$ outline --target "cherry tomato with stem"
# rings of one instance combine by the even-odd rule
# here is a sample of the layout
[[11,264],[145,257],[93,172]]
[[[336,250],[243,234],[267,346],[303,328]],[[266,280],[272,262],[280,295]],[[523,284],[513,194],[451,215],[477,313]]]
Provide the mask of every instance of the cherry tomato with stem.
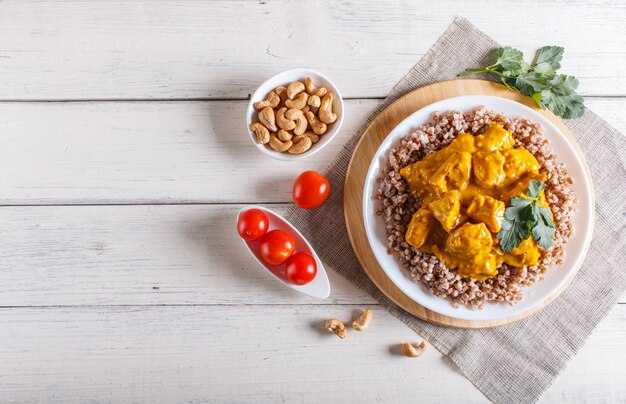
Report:
[[288,259],[286,263],[285,271],[287,279],[290,282],[297,285],[303,285],[309,283],[315,278],[317,271],[317,265],[315,260],[309,253],[303,252],[297,252]]
[[267,232],[269,225],[269,220],[266,214],[262,211],[258,209],[248,209],[240,214],[237,223],[237,229],[240,236],[247,241],[254,241],[262,237]]
[[305,209],[313,209],[319,207],[325,202],[329,195],[330,189],[330,183],[324,176],[314,171],[305,171],[298,176],[294,183],[292,196],[295,203],[298,207]]
[[271,265],[279,265],[285,262],[293,253],[295,249],[295,242],[292,236],[288,233],[282,230],[272,230],[261,237],[260,244],[260,253],[264,261]]

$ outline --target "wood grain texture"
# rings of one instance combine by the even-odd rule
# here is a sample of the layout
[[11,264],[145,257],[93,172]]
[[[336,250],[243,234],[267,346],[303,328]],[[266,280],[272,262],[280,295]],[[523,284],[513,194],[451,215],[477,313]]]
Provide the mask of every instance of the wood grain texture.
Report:
[[[429,48],[457,14],[465,16],[498,41],[523,49],[529,58],[534,48],[551,43],[567,47],[563,70],[580,78],[587,105],[623,131],[626,127],[626,97],[623,77],[626,43],[626,5],[611,0],[575,1],[514,0],[499,8],[487,0],[426,2],[251,0],[197,2],[192,0],[78,1],[66,2],[1,0],[0,5],[0,366],[0,402],[186,401],[253,402],[487,402],[482,395],[434,348],[416,361],[397,357],[389,348],[404,340],[419,341],[419,337],[331,269],[332,298],[323,302],[288,291],[258,269],[230,229],[239,205],[218,205],[224,203],[289,202],[294,174],[306,169],[323,169],[381,100],[348,100],[344,128],[334,142],[313,160],[289,165],[263,157],[249,142],[245,130],[245,98],[268,76],[291,67],[308,66],[328,74],[348,98],[382,97]],[[618,304],[543,398],[543,402],[617,402],[625,398],[626,307]],[[374,308],[375,324],[366,332],[342,341],[319,330],[319,322],[332,315],[346,320],[365,305]],[[163,99],[169,102],[49,102],[72,100],[122,100]],[[78,206],[74,204],[159,204],[140,206]],[[69,206],[1,206],[55,204]],[[269,206],[283,212],[286,204]],[[181,203],[219,204],[166,206]]]
[[[487,328],[505,325],[525,318],[536,312],[554,300],[571,282],[578,270],[579,266],[572,272],[564,285],[545,300],[542,304],[520,314],[497,320],[461,320],[429,310],[413,300],[398,288],[389,278],[376,259],[368,241],[364,225],[363,212],[363,190],[370,164],[380,145],[397,125],[414,112],[432,103],[456,96],[471,95],[488,95],[511,99],[534,109],[554,124],[569,140],[583,162],[585,158],[571,133],[555,115],[548,111],[539,110],[532,100],[508,89],[502,85],[480,80],[457,80],[436,83],[415,90],[403,96],[383,110],[366,130],[355,148],[346,175],[344,191],[344,210],[346,224],[353,248],[365,272],[381,291],[394,302],[410,313],[424,320],[444,326],[469,329]],[[585,162],[586,176],[592,177]]]
[[[2,283],[0,290],[0,307],[79,305],[128,305],[201,304],[242,305],[371,304],[375,301],[327,267],[331,285],[331,297],[325,300],[309,298],[282,286],[261,268],[245,250],[235,231],[235,219],[241,205],[161,205],[157,206],[78,206],[0,207],[0,268]],[[287,209],[287,205],[273,205],[269,208],[281,214]],[[626,295],[620,300],[626,303]]]
[[[346,142],[359,128],[367,117],[379,104],[379,100],[351,100],[346,102],[344,126],[332,143],[318,154],[302,162],[279,162],[262,155],[251,142],[245,128],[246,101],[177,102],[0,103],[0,205],[42,204],[165,203],[215,203],[286,202],[291,200],[292,181],[298,173],[307,169],[323,170]],[[622,130],[626,130],[626,98],[586,99],[588,106]]]
[[89,0],[58,3],[53,0],[30,2],[4,0],[0,5],[0,100],[191,98],[245,98],[266,78],[282,70],[304,66],[320,70],[334,80],[345,97],[384,97],[390,89],[431,46],[456,15],[464,16],[501,43],[521,48],[529,59],[536,48],[549,44],[562,45],[567,49],[562,70],[579,78],[582,93],[588,95],[626,95],[626,81],[622,80],[626,45],[626,4],[610,0],[574,1],[514,0],[496,8],[490,0],[473,1],[453,0],[410,2],[350,1],[234,1],[224,0],[207,2],[146,0],[94,2]]
[[[422,357],[414,359],[398,356],[397,347],[403,341],[419,342],[421,338],[382,308],[373,307],[373,321],[368,330],[360,333],[351,330],[344,341],[322,329],[321,323],[332,315],[347,321],[364,306],[251,306],[113,307],[76,307],[0,309],[0,359],[0,401],[43,402],[131,401],[162,402],[287,402],[310,403],[333,402],[450,402],[467,403],[488,402],[455,367],[430,345]],[[619,402],[626,394],[626,369],[623,365],[623,353],[626,349],[626,306],[617,306],[573,361],[542,398],[543,403]]]
[[[373,304],[373,299],[358,290],[329,268],[331,295],[329,299],[321,300],[307,297],[281,285],[263,269],[245,249],[235,230],[236,217],[241,205],[186,205],[166,206],[92,206],[8,207],[0,208],[0,268],[2,283],[0,290],[0,306],[111,305],[216,304],[224,305],[328,304]],[[286,210],[286,205],[269,206],[279,214]]]

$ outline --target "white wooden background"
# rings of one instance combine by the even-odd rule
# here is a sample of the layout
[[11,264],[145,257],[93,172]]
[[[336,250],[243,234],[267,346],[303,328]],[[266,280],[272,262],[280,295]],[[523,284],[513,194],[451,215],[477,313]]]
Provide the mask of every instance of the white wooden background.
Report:
[[[530,52],[546,43],[566,46],[563,70],[578,77],[588,106],[622,130],[626,130],[626,2],[604,0],[516,0],[497,5],[492,1],[294,1],[5,1],[0,3],[0,402],[95,401],[355,402],[485,402],[485,397],[433,348],[416,361],[396,355],[395,344],[421,338],[331,271],[332,296],[324,301],[310,299],[282,287],[258,269],[252,258],[244,254],[233,228],[236,211],[244,204],[262,203],[284,212],[295,175],[305,169],[322,169],[403,74],[423,55],[456,15],[464,15],[497,40]],[[245,127],[246,98],[268,75],[297,66],[313,67],[334,78],[346,98],[345,126],[335,142],[310,161],[290,164],[267,159],[250,144]],[[626,295],[541,400],[545,402],[618,402],[626,399]],[[372,329],[341,341],[320,329],[320,323],[333,315],[346,320],[363,307],[374,308]]]

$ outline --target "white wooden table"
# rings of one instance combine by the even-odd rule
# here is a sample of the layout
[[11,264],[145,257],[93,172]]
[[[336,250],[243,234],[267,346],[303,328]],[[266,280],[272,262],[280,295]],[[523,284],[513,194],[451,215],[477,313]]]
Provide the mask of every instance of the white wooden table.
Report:
[[[238,1],[111,1],[0,1],[0,401],[100,401],[353,402],[358,401],[485,402],[485,397],[433,348],[416,361],[395,355],[393,347],[401,341],[421,338],[332,271],[332,297],[324,301],[307,298],[278,285],[243,251],[234,229],[235,214],[242,205],[259,202],[283,212],[289,202],[294,175],[306,169],[323,169],[395,83],[421,57],[457,14],[466,16],[500,42],[531,52],[541,45],[558,44],[567,48],[562,70],[578,77],[588,106],[622,130],[626,130],[626,5],[616,1],[514,0],[498,7],[491,1],[356,2]],[[308,162],[286,164],[263,157],[249,142],[245,126],[246,98],[265,77],[295,66],[315,67],[333,78],[347,99],[344,128],[333,144]],[[626,295],[544,396],[542,402],[617,402],[626,398]],[[375,310],[372,329],[341,341],[320,329],[320,322],[332,316],[347,319],[364,306]]]

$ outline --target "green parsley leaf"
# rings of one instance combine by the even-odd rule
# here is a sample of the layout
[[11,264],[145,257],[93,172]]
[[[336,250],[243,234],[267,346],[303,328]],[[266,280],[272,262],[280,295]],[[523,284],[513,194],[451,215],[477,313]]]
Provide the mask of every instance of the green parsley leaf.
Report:
[[574,94],[580,82],[573,76],[562,75],[558,75],[550,80],[549,84],[553,92],[557,93],[561,95],[569,95]]
[[468,76],[481,73],[491,73],[497,75],[505,86],[512,90],[518,90],[521,94],[531,97],[540,107],[549,109],[557,115],[567,119],[576,118],[582,116],[585,110],[584,101],[576,92],[579,82],[575,77],[562,74],[557,75],[556,72],[561,66],[564,51],[564,47],[554,46],[544,46],[537,51],[534,62],[530,65],[523,59],[523,52],[510,47],[502,47],[491,54],[492,65],[481,68],[470,68],[458,76]]
[[504,76],[511,77],[515,77],[521,74],[528,72],[530,67],[526,61],[522,60],[521,62],[521,66],[519,69],[503,70],[502,73]]
[[546,185],[544,182],[533,179],[530,182],[529,187],[527,193],[528,196],[532,198],[538,198],[541,192],[545,187]]
[[506,252],[510,251],[519,245],[521,242],[529,237],[531,233],[530,226],[524,222],[512,222],[504,221],[502,224],[502,230],[497,235],[502,249]]
[[546,80],[544,76],[538,73],[534,72],[527,72],[519,75],[515,81],[515,85],[523,95],[529,96],[534,93],[540,92],[547,87],[546,84]]
[[532,235],[533,239],[543,248],[548,249],[552,246],[555,230],[555,226],[552,220],[550,208],[540,207],[537,201],[546,185],[543,181],[531,180],[525,196],[518,196],[511,199],[509,203],[510,206],[505,210],[504,217],[501,228],[497,235],[501,247],[503,251],[508,252],[517,247]]
[[555,93],[550,89],[546,89],[541,92],[541,98],[540,105],[551,110],[557,115],[567,119],[577,118],[583,116],[585,111],[584,100],[582,97],[576,94],[566,95],[562,95]]
[[549,65],[554,71],[558,70],[561,67],[560,62],[562,60],[564,52],[564,48],[557,46],[544,46],[537,51],[535,60],[534,65],[539,65],[545,63]]
[[506,209],[504,215],[505,219],[512,222],[515,221],[527,221],[532,219],[532,212],[530,207],[532,200],[520,197],[514,197],[510,202],[510,207]]
[[538,221],[532,229],[532,235],[534,240],[539,243],[542,248],[547,249],[552,246],[555,232],[555,226],[551,218],[551,213],[549,208],[543,207],[539,207]]
[[500,66],[504,70],[514,70],[521,69],[523,65],[524,61],[522,52],[518,50],[511,47],[505,47],[497,50],[492,56],[493,66]]
[[533,71],[542,76],[546,78],[551,78],[555,76],[556,70],[547,62],[543,62],[533,66]]

